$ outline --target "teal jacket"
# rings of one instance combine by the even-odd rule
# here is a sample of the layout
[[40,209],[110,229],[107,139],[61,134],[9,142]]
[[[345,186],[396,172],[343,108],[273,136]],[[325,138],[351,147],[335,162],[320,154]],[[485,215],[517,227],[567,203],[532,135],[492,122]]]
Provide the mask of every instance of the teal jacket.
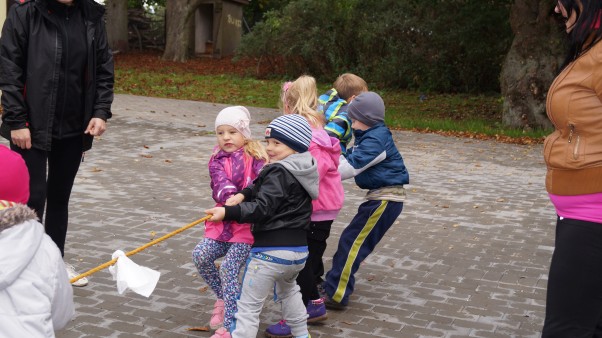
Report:
[[342,155],[346,153],[347,146],[352,137],[351,121],[347,114],[347,110],[348,104],[344,99],[340,98],[336,90],[333,88],[320,96],[318,100],[318,106],[317,110],[325,115],[326,123],[324,128],[329,135],[336,138],[340,141],[341,151]]

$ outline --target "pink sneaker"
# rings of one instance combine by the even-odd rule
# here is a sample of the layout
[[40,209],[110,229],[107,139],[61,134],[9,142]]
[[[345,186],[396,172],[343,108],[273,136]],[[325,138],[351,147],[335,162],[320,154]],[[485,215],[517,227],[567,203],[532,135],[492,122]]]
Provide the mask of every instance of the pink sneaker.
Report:
[[221,327],[215,332],[216,333],[209,338],[231,338],[231,335],[228,330],[227,330],[223,327]]
[[[223,324],[224,318],[224,301],[220,299],[219,299],[215,302],[214,307],[212,312],[212,316],[210,320],[210,328],[215,330],[216,329],[220,328]],[[218,337],[223,337],[221,336],[215,336]]]

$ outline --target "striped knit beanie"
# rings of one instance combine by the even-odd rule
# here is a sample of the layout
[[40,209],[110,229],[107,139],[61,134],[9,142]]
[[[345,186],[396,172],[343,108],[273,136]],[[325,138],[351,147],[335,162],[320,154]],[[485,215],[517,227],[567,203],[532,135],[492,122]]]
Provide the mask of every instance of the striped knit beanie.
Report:
[[309,124],[305,118],[299,115],[293,114],[287,114],[274,119],[268,126],[265,131],[265,138],[273,138],[283,143],[292,149],[300,153],[307,151],[309,147],[312,137],[312,131]]

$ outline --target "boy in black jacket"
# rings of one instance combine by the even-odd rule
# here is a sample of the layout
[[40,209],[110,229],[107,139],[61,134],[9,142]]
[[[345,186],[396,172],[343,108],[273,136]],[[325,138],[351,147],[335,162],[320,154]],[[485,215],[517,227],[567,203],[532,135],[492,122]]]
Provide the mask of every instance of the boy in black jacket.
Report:
[[241,223],[252,223],[252,231],[255,241],[245,268],[240,298],[237,303],[238,309],[230,333],[220,328],[213,337],[256,337],[258,329],[260,312],[264,301],[273,290],[282,305],[282,317],[286,319],[294,337],[309,337],[306,324],[307,314],[296,280],[298,273],[304,266],[308,254],[306,237],[312,211],[311,200],[318,197],[318,175],[316,162],[307,150],[311,140],[312,133],[309,125],[305,119],[299,115],[284,115],[273,120],[266,129],[265,136],[267,143],[266,150],[270,160],[252,184],[228,200],[225,207],[219,207],[206,210],[212,216],[211,221],[232,220]]

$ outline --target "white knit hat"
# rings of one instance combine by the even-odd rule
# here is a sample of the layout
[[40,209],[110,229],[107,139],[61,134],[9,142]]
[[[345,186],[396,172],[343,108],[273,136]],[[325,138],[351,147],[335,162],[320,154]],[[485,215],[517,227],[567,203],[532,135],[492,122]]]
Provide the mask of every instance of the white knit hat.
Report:
[[231,126],[238,130],[246,139],[251,139],[250,120],[250,114],[246,107],[240,106],[231,106],[233,107],[228,107],[220,111],[217,116],[215,122],[215,127],[216,131],[219,126],[226,125]]

